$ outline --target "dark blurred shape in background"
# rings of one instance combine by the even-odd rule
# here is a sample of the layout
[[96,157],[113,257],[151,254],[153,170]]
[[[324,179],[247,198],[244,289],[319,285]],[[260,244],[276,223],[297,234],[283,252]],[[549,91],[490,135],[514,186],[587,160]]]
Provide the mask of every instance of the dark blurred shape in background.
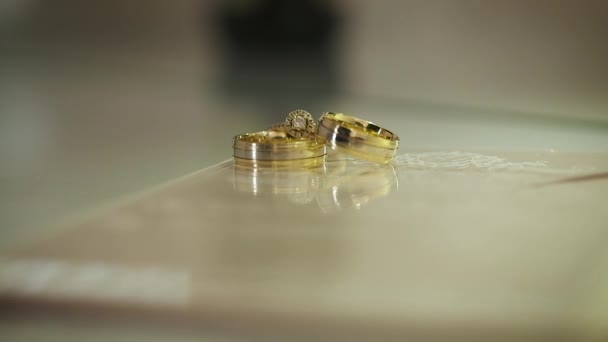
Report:
[[237,1],[231,0],[221,2],[218,7],[216,20],[221,52],[222,74],[222,84],[230,95],[261,99],[277,105],[277,109],[294,100],[294,94],[299,94],[301,102],[313,95],[317,101],[332,94],[336,89],[336,71],[333,48],[339,23],[339,16],[335,7],[331,1],[317,1],[311,0],[293,1],[271,0]]

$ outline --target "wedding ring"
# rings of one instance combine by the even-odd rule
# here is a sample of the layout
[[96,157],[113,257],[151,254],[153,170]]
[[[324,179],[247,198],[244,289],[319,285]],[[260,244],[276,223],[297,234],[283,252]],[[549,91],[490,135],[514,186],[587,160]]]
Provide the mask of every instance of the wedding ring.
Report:
[[320,137],[302,138],[300,139],[289,136],[286,131],[271,131],[273,130],[244,134],[235,136],[233,140],[234,158],[237,165],[258,167],[305,166],[318,166],[323,164],[325,160],[326,150],[326,140]]
[[291,137],[297,138],[310,137],[314,136],[316,129],[316,124],[311,114],[306,111],[302,110],[296,110],[289,113],[285,121],[285,122],[273,125],[270,130],[280,131],[284,131]]
[[317,129],[317,135],[327,140],[328,144],[333,150],[346,153],[356,158],[379,163],[389,163],[393,158],[398,147],[399,137],[393,133],[368,121],[357,118],[340,113],[327,112],[323,114],[319,121]]

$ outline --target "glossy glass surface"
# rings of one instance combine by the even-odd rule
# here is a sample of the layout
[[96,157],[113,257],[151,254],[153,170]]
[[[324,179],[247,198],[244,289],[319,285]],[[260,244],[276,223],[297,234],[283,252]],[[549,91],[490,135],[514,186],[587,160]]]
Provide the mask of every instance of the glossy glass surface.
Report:
[[[61,313],[77,310],[118,315],[136,311],[140,318],[186,321],[196,324],[245,324],[261,330],[290,328],[288,335],[314,330],[349,335],[356,331],[374,336],[413,334],[457,336],[589,337],[605,331],[608,312],[602,303],[608,296],[608,256],[604,244],[608,214],[603,208],[608,199],[608,183],[600,176],[581,178],[607,166],[604,154],[516,153],[487,154],[437,151],[400,154],[392,165],[376,165],[333,155],[325,166],[309,169],[258,169],[235,166],[231,159],[112,206],[76,223],[47,232],[46,237],[3,253],[0,265],[0,301],[34,305]],[[433,330],[437,324],[447,327],[441,333]]]

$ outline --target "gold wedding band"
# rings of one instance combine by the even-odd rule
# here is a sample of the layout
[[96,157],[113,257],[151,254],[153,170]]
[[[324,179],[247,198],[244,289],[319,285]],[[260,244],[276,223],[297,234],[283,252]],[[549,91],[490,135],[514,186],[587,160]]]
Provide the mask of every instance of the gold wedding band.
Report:
[[317,135],[327,140],[331,148],[337,151],[343,152],[360,159],[380,163],[387,163],[392,160],[398,147],[399,137],[393,133],[368,121],[357,118],[340,113],[327,112],[323,114],[319,121],[317,129]]
[[301,166],[305,167],[322,165],[325,161],[326,149],[326,143],[325,139],[318,137],[304,138],[300,139],[289,136],[286,131],[271,131],[273,130],[244,134],[235,136],[233,140],[234,157],[236,164],[245,166],[262,167]]

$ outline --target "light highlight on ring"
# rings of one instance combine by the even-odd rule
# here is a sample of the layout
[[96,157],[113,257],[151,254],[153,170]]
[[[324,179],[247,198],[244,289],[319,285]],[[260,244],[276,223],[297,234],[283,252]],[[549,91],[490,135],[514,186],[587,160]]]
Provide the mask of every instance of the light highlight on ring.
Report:
[[320,137],[306,138],[300,139],[291,137],[285,131],[262,131],[260,132],[244,134],[235,136],[233,140],[233,144],[235,163],[240,165],[272,167],[281,166],[311,166],[320,165],[324,163],[326,152],[326,140]]
[[399,145],[399,137],[394,133],[371,122],[340,113],[327,112],[323,114],[319,121],[317,129],[317,135],[326,139],[332,149],[349,154],[359,159],[380,163],[389,163],[393,158]]

